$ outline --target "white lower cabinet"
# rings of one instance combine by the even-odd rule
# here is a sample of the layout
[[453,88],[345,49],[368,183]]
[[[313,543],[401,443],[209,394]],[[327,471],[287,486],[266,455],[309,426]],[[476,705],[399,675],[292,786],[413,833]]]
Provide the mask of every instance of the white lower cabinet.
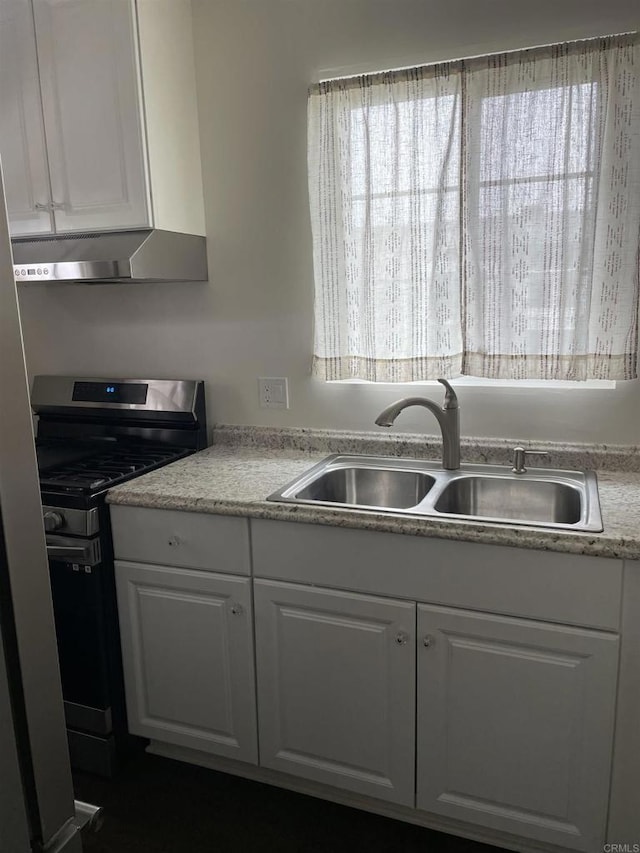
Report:
[[257,741],[251,588],[250,579],[194,570],[116,561],[116,577],[129,726],[131,733],[204,752],[257,764]]
[[518,836],[580,850],[601,850],[605,837],[615,700],[618,638],[610,634],[447,608],[418,605],[417,808]]
[[[338,799],[432,827],[523,850],[562,849],[598,853],[607,841],[618,841],[607,827],[618,666],[622,564],[614,561],[478,545],[266,521],[244,519],[113,506],[117,586],[130,730],[154,740],[154,751],[322,795],[322,785],[331,786]],[[207,570],[211,553],[226,575]],[[220,757],[256,764],[260,767],[234,766]]]
[[404,805],[414,806],[415,708],[415,603],[260,580],[254,581],[260,746],[260,763],[264,767]]

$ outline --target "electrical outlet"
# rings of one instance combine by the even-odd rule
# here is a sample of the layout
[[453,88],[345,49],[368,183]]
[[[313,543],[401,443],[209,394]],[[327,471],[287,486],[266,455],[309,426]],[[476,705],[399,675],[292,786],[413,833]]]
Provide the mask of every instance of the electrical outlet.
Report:
[[260,407],[265,408],[276,408],[289,409],[288,380],[286,377],[273,378],[275,377],[262,377],[258,379],[259,391],[259,399]]

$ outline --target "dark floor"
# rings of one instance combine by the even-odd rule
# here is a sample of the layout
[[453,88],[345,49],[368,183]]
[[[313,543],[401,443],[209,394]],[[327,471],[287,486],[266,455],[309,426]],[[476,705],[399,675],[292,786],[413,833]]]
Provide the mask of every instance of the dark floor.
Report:
[[388,853],[495,853],[498,849],[259,783],[150,755],[143,755],[130,763],[115,781],[84,775],[76,776],[76,798],[104,807],[104,824],[97,834],[88,834],[83,842],[86,853],[239,853]]

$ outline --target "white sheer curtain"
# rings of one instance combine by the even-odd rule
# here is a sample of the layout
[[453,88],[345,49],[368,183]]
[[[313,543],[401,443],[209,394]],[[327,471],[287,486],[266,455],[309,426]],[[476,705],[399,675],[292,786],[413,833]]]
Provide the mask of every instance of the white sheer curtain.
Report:
[[640,215],[640,50],[637,36],[623,36],[555,46],[411,70],[326,82],[312,89],[309,102],[309,179],[316,283],[314,373],[324,379],[364,379],[374,381],[415,381],[463,374],[508,379],[628,379],[637,376]]

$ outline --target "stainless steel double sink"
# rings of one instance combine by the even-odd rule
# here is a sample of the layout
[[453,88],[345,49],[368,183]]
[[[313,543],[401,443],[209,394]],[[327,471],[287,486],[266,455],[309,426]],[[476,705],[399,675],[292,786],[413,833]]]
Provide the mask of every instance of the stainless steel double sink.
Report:
[[573,471],[550,469],[529,469],[522,473],[515,473],[508,466],[464,464],[457,470],[445,470],[440,463],[410,459],[333,454],[275,493],[267,500],[412,516],[422,516],[447,520],[471,520],[502,524],[527,525],[566,530],[599,532],[603,529],[595,474],[590,471]]

